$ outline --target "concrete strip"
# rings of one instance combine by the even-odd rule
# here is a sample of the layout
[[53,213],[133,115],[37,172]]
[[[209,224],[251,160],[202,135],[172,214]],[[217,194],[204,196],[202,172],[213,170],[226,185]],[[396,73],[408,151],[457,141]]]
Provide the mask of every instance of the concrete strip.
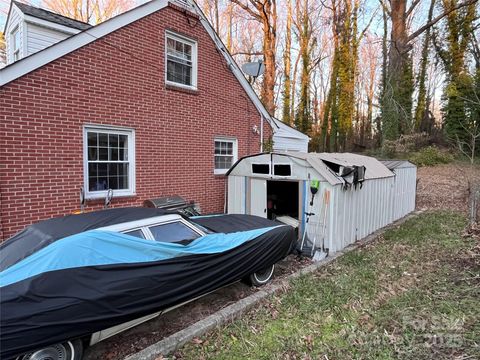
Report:
[[397,226],[422,212],[417,211],[373,233],[365,238],[326,258],[301,269],[295,273],[290,275],[279,283],[274,285],[268,285],[255,293],[228,306],[180,331],[173,334],[146,348],[135,354],[126,357],[125,360],[154,360],[162,355],[165,356],[177,350],[196,337],[199,337],[211,330],[234,320],[239,317],[255,305],[266,298],[279,292],[287,286],[289,281],[302,275],[311,273],[332,262],[341,256],[363,245],[372,241],[387,230]]

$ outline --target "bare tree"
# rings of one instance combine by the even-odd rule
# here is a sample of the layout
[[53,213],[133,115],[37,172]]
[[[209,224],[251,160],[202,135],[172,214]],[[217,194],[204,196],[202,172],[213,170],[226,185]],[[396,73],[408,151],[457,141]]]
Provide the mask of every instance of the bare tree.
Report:
[[81,21],[88,23],[97,24],[126,11],[134,6],[135,2],[132,0],[43,0],[44,5],[49,9],[59,14]]
[[275,94],[274,90],[275,86],[276,72],[275,68],[276,62],[277,19],[277,13],[276,0],[230,0],[241,8],[262,25],[263,35],[263,44],[262,48],[265,67],[265,73],[263,77],[263,85],[261,91],[261,98],[268,111],[273,115],[275,111]]

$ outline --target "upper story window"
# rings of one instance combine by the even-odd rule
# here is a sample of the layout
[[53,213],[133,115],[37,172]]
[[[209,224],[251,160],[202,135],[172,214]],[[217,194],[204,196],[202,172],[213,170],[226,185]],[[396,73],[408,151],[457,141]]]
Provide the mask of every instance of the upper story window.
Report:
[[228,170],[237,160],[238,153],[237,146],[237,139],[215,138],[214,159],[215,164],[214,173],[217,174],[225,174]]
[[13,60],[14,62],[20,59],[20,33],[18,25],[12,32],[11,35],[12,50],[12,54]]
[[114,196],[125,196],[134,195],[135,191],[135,162],[134,139],[134,130],[104,127],[85,126],[84,129],[84,185],[85,193],[87,198],[101,198],[106,196],[108,190],[112,188]]
[[197,43],[194,41],[168,32],[166,35],[166,82],[172,84],[195,89],[197,84]]

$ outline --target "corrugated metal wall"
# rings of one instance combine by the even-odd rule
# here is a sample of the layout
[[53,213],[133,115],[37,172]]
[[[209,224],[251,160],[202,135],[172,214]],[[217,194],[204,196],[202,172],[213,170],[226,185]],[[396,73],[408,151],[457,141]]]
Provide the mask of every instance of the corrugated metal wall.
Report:
[[[328,210],[326,237],[325,242],[331,252],[338,251],[360,239],[361,239],[393,221],[391,202],[394,178],[386,178],[365,181],[362,188],[343,190],[341,186],[332,186],[327,183],[322,183],[322,189],[317,204],[314,208],[313,212],[317,215],[312,219],[313,223],[322,222],[323,213],[321,209],[323,201],[323,194],[325,190],[330,191],[330,202]],[[315,226],[309,226],[307,233],[310,239],[314,238],[316,229]]]
[[407,167],[403,168],[399,168],[392,170],[396,173],[394,187],[392,193],[393,197],[392,202],[393,220],[396,220],[406,215],[415,209],[416,189],[416,167]]

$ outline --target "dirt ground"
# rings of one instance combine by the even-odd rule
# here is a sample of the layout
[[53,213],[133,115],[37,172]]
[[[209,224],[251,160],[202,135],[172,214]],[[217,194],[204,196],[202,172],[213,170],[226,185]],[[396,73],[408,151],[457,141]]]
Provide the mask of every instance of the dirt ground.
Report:
[[[237,283],[216,291],[200,299],[99,343],[86,350],[84,360],[111,360],[122,359],[127,355],[135,353],[167,336],[187,327],[213,313],[255,292],[257,290],[242,283]],[[469,183],[473,181],[480,183],[480,166],[473,167],[462,164],[449,164],[432,167],[419,168],[417,174],[417,209],[453,209],[466,212],[469,195]],[[275,281],[279,281],[284,277],[296,271],[311,262],[307,259],[300,260],[297,256],[290,256],[276,266]]]
[[433,210],[442,209],[452,209],[467,213],[470,193],[469,191],[470,183],[475,183],[480,184],[480,165],[472,166],[465,164],[448,164],[431,167],[422,167],[417,169],[417,209],[429,209]]

